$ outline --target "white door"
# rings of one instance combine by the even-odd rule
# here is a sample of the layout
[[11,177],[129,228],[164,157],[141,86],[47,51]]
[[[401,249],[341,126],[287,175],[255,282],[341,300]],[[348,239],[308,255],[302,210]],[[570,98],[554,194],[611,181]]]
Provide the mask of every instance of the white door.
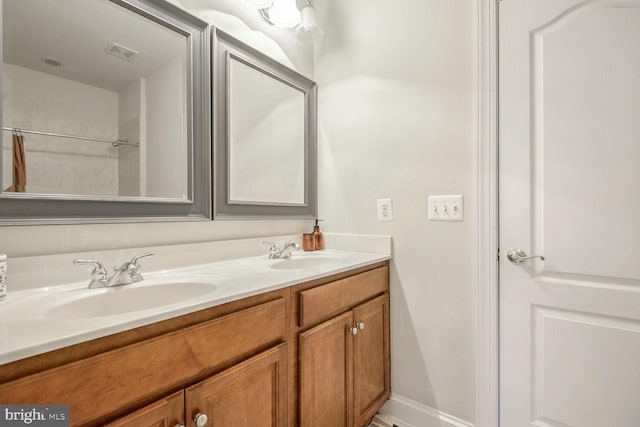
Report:
[[[501,427],[548,426],[596,427],[640,427],[640,0],[501,0],[499,6],[500,282],[500,409]],[[517,264],[508,260],[507,251],[518,248],[530,255],[544,255]]]

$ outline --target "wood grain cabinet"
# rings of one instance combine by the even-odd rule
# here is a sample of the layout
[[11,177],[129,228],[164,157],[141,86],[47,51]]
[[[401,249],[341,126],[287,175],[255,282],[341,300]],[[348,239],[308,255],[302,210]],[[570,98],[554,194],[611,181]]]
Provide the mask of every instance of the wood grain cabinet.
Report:
[[286,385],[287,369],[287,351],[286,344],[282,344],[207,379],[105,425],[108,427],[184,427],[199,426],[198,421],[207,426],[260,427],[280,427],[286,425],[287,393]]
[[[216,307],[211,312],[195,315],[214,318],[185,327],[174,329],[174,319],[169,326],[173,331],[46,369],[0,384],[0,403],[62,403],[70,406],[70,425],[86,427],[107,425],[118,426],[194,426],[193,418],[196,413],[210,409],[208,425],[236,425],[285,426],[286,412],[287,376],[287,331],[286,312],[288,292],[284,290],[268,296],[270,300],[256,304],[253,298],[241,301],[230,307]],[[236,411],[238,407],[228,406],[225,396],[230,396],[242,402],[253,401],[257,414],[244,414],[247,424],[241,422],[225,424],[226,419],[236,420],[237,414],[225,414],[225,410]],[[33,361],[37,367],[60,357],[73,357],[78,348],[71,347]],[[262,418],[265,408],[273,414],[266,425]],[[0,375],[10,375],[10,366],[0,366]],[[260,400],[255,399],[255,394],[269,389]],[[121,338],[117,335],[104,338],[111,342]],[[98,341],[93,345],[102,346],[104,341]],[[148,327],[138,333],[148,333]],[[154,333],[157,326],[151,325]],[[251,423],[259,418],[261,422]]]
[[132,413],[105,425],[105,427],[172,427],[184,425],[185,416],[184,403],[184,392],[180,391]]
[[189,419],[187,426],[196,425],[190,423],[199,414],[205,414],[208,418],[207,426],[218,427],[230,426],[237,427],[282,427],[286,426],[287,400],[287,351],[286,344],[282,344],[226,371],[186,389],[186,412]]
[[[202,427],[363,427],[390,395],[389,330],[389,286],[387,261],[286,288],[261,294],[0,366],[0,402],[16,404],[68,404],[70,408],[70,425],[74,427]],[[194,420],[200,414],[200,424]]]
[[355,308],[353,311],[354,323],[359,332],[353,336],[354,347],[353,354],[353,365],[354,375],[353,379],[354,421],[356,426],[363,426],[372,418],[383,403],[389,398],[390,388],[390,363],[389,298],[387,294]]
[[344,427],[351,426],[352,412],[352,394],[351,387],[353,372],[352,368],[353,352],[351,329],[353,325],[353,315],[349,312],[324,323],[306,332],[300,334],[299,341],[299,354],[300,386],[299,390],[300,408],[300,425],[305,427],[326,426]]
[[[371,298],[347,311],[300,333],[298,337],[299,357],[299,425],[303,427],[360,427],[366,425],[390,395],[389,301],[387,268],[383,268],[349,278],[349,286],[362,288],[349,290],[350,295],[355,296],[353,301],[345,301],[345,294],[337,295],[316,288],[300,293],[301,304],[300,325],[310,316],[303,311],[310,308],[314,314],[313,318],[322,318],[335,310],[335,306],[348,307],[356,301]],[[314,296],[322,295],[322,307],[312,306]],[[325,285],[331,288],[339,288],[339,281]],[[333,298],[341,300],[337,302]]]

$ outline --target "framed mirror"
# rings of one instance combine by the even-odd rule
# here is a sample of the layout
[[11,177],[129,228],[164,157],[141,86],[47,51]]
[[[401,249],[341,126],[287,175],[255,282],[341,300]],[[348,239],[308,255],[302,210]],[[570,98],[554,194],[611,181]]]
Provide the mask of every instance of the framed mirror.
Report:
[[3,0],[2,5],[2,133],[0,207],[0,223],[43,223],[191,220],[211,218],[210,139],[210,31],[206,23],[163,0]]
[[307,218],[316,217],[317,195],[317,87],[314,82],[223,32],[218,30],[214,34],[214,90],[215,202],[215,218],[231,218],[292,217]]

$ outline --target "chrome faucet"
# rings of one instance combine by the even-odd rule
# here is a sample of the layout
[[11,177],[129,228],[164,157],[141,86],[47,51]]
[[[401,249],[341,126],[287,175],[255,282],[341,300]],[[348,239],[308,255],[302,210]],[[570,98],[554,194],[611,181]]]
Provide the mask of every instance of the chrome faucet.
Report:
[[155,254],[149,253],[141,255],[135,256],[129,261],[125,262],[119,266],[114,266],[114,275],[108,280],[107,287],[125,285],[135,283],[144,279],[140,273],[141,267],[139,263],[140,258],[152,256]]
[[107,279],[107,272],[102,261],[94,260],[76,259],[73,261],[74,265],[94,265],[91,275],[91,280],[88,287],[90,289],[106,287],[108,282]]
[[266,240],[262,243],[270,246],[268,258],[271,259],[286,259],[291,257],[291,253],[293,249],[300,250],[300,245],[297,243],[290,240],[285,243],[281,249],[277,247],[273,241]]
[[74,260],[74,265],[85,265],[90,264],[95,266],[91,274],[91,280],[88,287],[90,289],[104,287],[111,287],[135,283],[144,279],[140,273],[141,267],[138,261],[142,258],[155,255],[151,253],[140,255],[134,257],[129,261],[125,262],[119,266],[114,266],[114,274],[109,278],[102,262],[97,260],[88,260],[78,259]]

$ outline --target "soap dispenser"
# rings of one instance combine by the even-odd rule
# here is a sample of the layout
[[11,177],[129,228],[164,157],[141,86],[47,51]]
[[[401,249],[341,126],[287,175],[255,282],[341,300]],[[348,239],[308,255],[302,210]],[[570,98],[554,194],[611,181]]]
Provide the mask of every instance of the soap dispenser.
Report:
[[318,222],[323,220],[316,219],[315,222],[313,235],[314,235],[315,246],[315,250],[321,250],[325,248],[325,244],[324,237],[320,229]]

